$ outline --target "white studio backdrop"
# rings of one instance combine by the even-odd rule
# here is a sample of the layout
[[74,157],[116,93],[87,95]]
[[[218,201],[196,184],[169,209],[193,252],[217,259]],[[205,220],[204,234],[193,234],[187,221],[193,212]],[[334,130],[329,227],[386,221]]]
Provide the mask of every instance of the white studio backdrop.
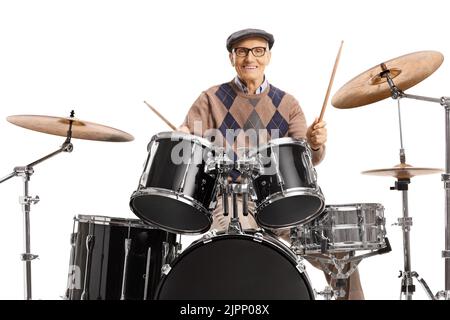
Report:
[[[450,44],[447,21],[440,18],[447,1],[320,1],[308,2],[252,0],[219,2],[207,1],[19,1],[0,2],[0,177],[59,148],[65,138],[20,128],[6,121],[7,115],[30,114],[66,117],[74,108],[76,117],[123,130],[133,135],[136,140],[125,143],[99,142],[73,139],[74,152],[61,154],[36,166],[30,182],[30,195],[38,195],[42,200],[31,208],[31,252],[40,256],[32,264],[33,299],[58,299],[65,293],[70,251],[69,241],[74,216],[80,214],[135,218],[128,205],[130,196],[137,186],[147,154],[146,147],[152,135],[169,129],[142,101],[147,100],[173,123],[179,126],[192,103],[201,92],[209,87],[232,79],[235,70],[229,64],[224,40],[231,32],[248,27],[262,28],[275,35],[271,65],[265,70],[270,82],[295,96],[301,104],[309,123],[319,115],[340,41],[345,41],[331,96],[345,83],[362,72],[384,61],[421,50],[438,50],[445,56],[442,66],[431,76],[407,91],[412,94],[439,97],[450,94]],[[402,214],[401,192],[389,190],[395,178],[360,175],[361,171],[394,166],[399,163],[399,134],[396,101],[387,99],[361,108],[338,111],[329,104],[325,115],[329,135],[326,158],[317,168],[319,182],[328,204],[361,203],[381,203],[385,208],[387,234],[392,246],[391,253],[364,259],[359,266],[366,299],[398,299],[400,292],[399,270],[403,270],[402,237],[400,226],[392,226]],[[413,222],[411,234],[412,269],[426,280],[434,293],[444,289],[444,260],[440,257],[444,246],[444,190],[440,174],[413,178],[409,188],[409,209]],[[0,299],[23,299],[23,263],[19,260],[23,249],[22,213],[18,200],[22,192],[22,179],[17,177],[0,184]],[[436,104],[403,99],[402,104],[403,130],[407,164],[422,167],[445,167],[445,123],[443,107]],[[322,272],[307,264],[307,270],[314,288],[322,291],[326,283]],[[416,299],[427,299],[424,292],[416,280]],[[185,247],[198,237],[184,236]]]

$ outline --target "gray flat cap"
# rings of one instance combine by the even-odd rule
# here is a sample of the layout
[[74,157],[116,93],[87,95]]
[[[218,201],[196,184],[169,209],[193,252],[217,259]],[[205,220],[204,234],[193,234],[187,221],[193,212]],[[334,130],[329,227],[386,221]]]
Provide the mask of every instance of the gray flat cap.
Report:
[[252,29],[248,28],[250,29],[244,29],[233,33],[227,38],[226,45],[228,51],[231,52],[233,44],[241,40],[252,37],[259,37],[263,38],[267,41],[269,45],[269,49],[271,49],[274,43],[274,39],[273,35],[263,30],[259,29]]

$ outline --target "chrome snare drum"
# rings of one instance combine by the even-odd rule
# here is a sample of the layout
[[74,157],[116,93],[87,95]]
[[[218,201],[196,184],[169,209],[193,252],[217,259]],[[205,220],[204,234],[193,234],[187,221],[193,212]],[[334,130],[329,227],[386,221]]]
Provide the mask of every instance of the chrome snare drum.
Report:
[[182,234],[197,234],[205,232],[209,229],[212,222],[211,211],[215,205],[217,176],[212,172],[207,172],[206,165],[208,158],[212,157],[214,152],[211,144],[206,140],[200,137],[179,132],[165,132],[154,136],[148,146],[148,155],[138,188],[131,196],[130,205],[132,211],[143,220],[162,229]]
[[312,164],[312,154],[306,141],[289,138],[273,139],[267,144],[258,148],[258,157],[261,164],[261,172],[259,176],[253,179],[253,187],[255,191],[257,207],[255,217],[259,225],[270,228],[283,228],[305,223],[315,218],[324,210],[324,197],[317,183],[316,172]]
[[356,204],[327,205],[322,215],[315,220],[307,224],[293,228],[292,237],[297,247],[302,247],[305,253],[312,253],[319,252],[326,253],[345,252],[357,250],[376,250],[386,247],[386,236],[384,212],[384,208],[381,204],[375,203],[360,203]]
[[173,260],[177,252],[176,235],[155,228],[145,224],[141,221],[136,219],[128,219],[99,216],[79,215],[74,221],[74,232],[71,238],[71,248],[68,285],[65,298],[69,300],[141,300],[152,299],[161,278],[161,267]]

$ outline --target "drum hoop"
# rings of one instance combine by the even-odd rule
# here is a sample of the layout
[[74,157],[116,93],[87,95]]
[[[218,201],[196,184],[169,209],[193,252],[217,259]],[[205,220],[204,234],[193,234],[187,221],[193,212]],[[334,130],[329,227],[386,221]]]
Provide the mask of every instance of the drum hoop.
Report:
[[[263,209],[270,204],[285,198],[293,196],[302,195],[308,195],[315,196],[321,200],[322,204],[319,210],[310,215],[307,219],[305,219],[303,223],[307,223],[315,219],[323,210],[325,206],[325,200],[323,195],[321,192],[320,188],[316,188],[316,189],[300,187],[301,188],[292,188],[287,190],[283,193],[282,191],[272,194],[264,199],[261,203],[257,206],[255,216],[258,217],[258,211]],[[281,227],[277,226],[277,228],[285,228],[292,227],[292,225],[281,226]]]
[[[252,240],[256,242],[261,243],[269,244],[271,248],[276,248],[278,251],[283,253],[287,256],[298,266],[301,260],[289,247],[282,242],[271,235],[261,230],[253,230],[253,233],[247,233],[251,230],[245,230],[244,233],[231,234],[223,231],[212,236],[209,233],[200,238],[192,242],[179,256],[185,255],[196,248],[214,241],[221,240],[228,238],[240,238],[248,240]],[[262,237],[255,236],[256,232],[262,235]],[[300,273],[304,273],[306,276],[306,272],[299,270]]]
[[[182,259],[196,249],[208,244],[219,239],[230,237],[239,238],[250,240],[266,245],[275,250],[292,264],[300,275],[304,278],[312,296],[315,300],[316,295],[312,285],[311,279],[303,265],[304,258],[297,254],[285,244],[272,235],[261,230],[246,230],[242,233],[231,234],[225,231],[215,233],[215,231],[211,231],[202,237],[194,241],[170,263],[168,268],[166,268],[166,272],[163,271],[161,280],[156,291],[157,296],[164,285],[170,273],[177,264]],[[262,234],[262,237],[255,236],[256,232]],[[210,234],[214,232],[214,236]]]
[[206,147],[212,150],[213,148],[213,143],[202,137],[182,132],[175,132],[171,131],[169,132],[162,132],[157,134],[152,137],[150,142],[156,141],[164,139],[170,139],[175,141],[178,140],[183,140],[192,142]]
[[74,216],[74,220],[82,223],[92,223],[98,225],[106,225],[117,226],[132,227],[150,229],[155,229],[155,227],[144,223],[142,220],[136,219],[130,219],[126,218],[114,217],[99,215],[88,215],[80,214],[75,217]]
[[206,214],[210,214],[210,211],[203,206],[200,202],[195,199],[191,197],[175,191],[168,189],[161,188],[155,187],[148,187],[146,188],[140,189],[136,191],[132,194],[131,199],[132,200],[137,197],[143,195],[153,195],[151,194],[159,195],[180,201],[193,207],[201,211]]
[[[131,196],[130,203],[136,198],[140,196],[151,195],[158,195],[173,199],[184,203],[198,210],[208,218],[211,225],[212,223],[212,216],[211,212],[207,209],[199,202],[193,198],[189,196],[175,192],[176,191],[166,189],[153,187],[149,187],[135,191]],[[152,223],[158,226],[158,228],[172,232],[178,233],[180,230],[173,229],[153,222]],[[205,232],[204,230],[196,230],[191,232],[189,231],[182,230],[184,234],[188,234],[192,235],[201,234]],[[132,206],[132,210],[134,213],[134,209]]]
[[[272,147],[280,145],[291,144],[296,144],[301,145],[309,149],[310,148],[306,140],[307,139],[302,138],[282,137],[284,138],[279,138],[271,140],[266,143],[261,145],[256,148],[256,153],[259,153],[261,149],[262,150]],[[250,151],[250,155],[254,155],[255,151],[251,152]]]
[[375,208],[377,212],[378,211],[384,212],[384,208],[385,209],[383,205],[379,203],[353,203],[349,204],[337,204],[327,205],[325,209],[327,211],[330,209],[336,211],[350,211],[348,210],[343,210],[350,207],[352,211],[353,210],[367,209],[371,209]]

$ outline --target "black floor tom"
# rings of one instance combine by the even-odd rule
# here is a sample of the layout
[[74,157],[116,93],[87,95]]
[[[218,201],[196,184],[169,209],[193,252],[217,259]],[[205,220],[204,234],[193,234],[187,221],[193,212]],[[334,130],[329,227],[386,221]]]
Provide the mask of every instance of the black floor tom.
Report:
[[160,280],[162,266],[170,262],[174,259],[177,250],[176,235],[165,231],[156,229],[136,219],[128,219],[99,216],[80,215],[74,219],[74,231],[71,238],[71,250],[68,283],[65,298],[71,300],[141,300],[152,299]]

